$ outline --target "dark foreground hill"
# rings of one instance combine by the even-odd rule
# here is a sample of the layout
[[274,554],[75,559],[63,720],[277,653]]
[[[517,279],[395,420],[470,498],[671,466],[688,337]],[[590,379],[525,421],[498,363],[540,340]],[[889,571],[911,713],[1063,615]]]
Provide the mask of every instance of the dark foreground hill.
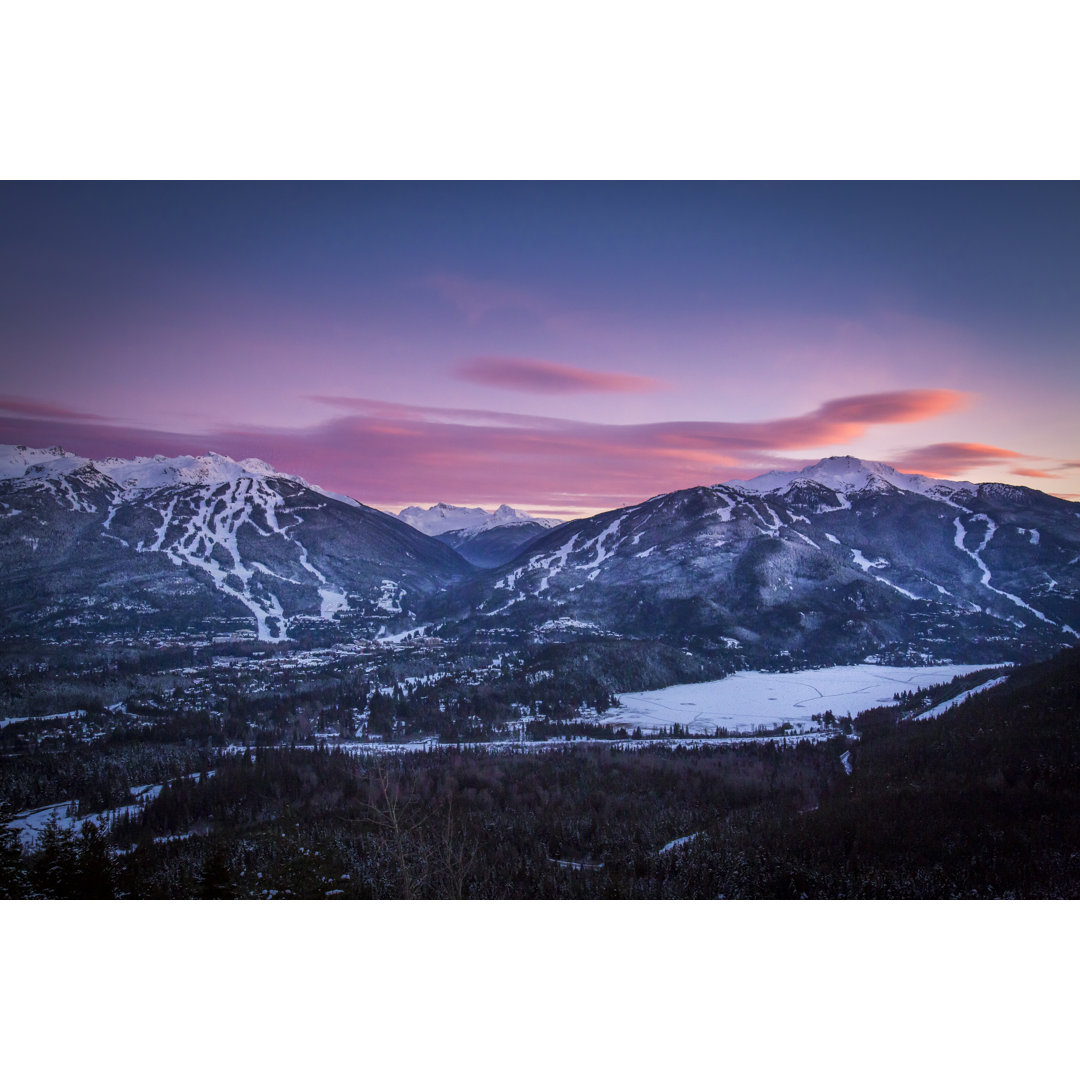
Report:
[[858,726],[863,738],[852,751],[850,781],[825,798],[814,813],[801,815],[770,837],[768,860],[773,865],[772,890],[776,895],[931,898],[1042,897],[1080,898],[1080,650],[1070,647],[1051,660],[1015,671],[1003,685],[977,695],[932,720],[899,723],[889,714],[864,714]]

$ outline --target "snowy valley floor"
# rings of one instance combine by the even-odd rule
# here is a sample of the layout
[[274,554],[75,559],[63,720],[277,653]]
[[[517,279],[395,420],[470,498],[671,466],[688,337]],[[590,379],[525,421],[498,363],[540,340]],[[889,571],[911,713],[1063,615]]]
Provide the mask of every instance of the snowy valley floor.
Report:
[[879,705],[892,705],[897,692],[921,690],[985,668],[986,664],[915,667],[893,667],[865,664],[787,673],[739,672],[720,680],[672,686],[660,690],[618,695],[622,706],[603,721],[616,726],[639,727],[644,735],[679,725],[690,734],[713,735],[718,727],[733,732],[749,732],[790,723],[796,731],[809,731],[821,727],[811,717],[830,710],[836,717],[851,716]]

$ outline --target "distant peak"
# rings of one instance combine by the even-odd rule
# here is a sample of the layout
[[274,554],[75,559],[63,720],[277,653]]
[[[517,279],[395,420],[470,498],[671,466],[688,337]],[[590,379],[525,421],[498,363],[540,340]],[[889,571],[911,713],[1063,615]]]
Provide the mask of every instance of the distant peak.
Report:
[[523,511],[502,503],[494,512],[478,507],[465,507],[439,502],[426,509],[416,506],[409,506],[398,513],[398,517],[417,530],[431,536],[462,532],[474,535],[502,525],[533,523],[548,528],[561,523],[552,519],[535,518]]

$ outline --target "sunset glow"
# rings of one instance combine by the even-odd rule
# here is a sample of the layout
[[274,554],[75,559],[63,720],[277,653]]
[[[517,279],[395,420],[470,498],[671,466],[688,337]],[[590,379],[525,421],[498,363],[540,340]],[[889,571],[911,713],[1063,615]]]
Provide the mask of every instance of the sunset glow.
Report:
[[62,446],[88,456],[217,452],[263,460],[385,510],[441,501],[492,508],[504,502],[545,515],[578,516],[687,486],[737,479],[847,453],[946,478],[1026,484],[1070,498],[1080,491],[1076,418],[1080,397],[1080,204],[1075,184],[7,184],[0,188],[3,210],[0,442]]

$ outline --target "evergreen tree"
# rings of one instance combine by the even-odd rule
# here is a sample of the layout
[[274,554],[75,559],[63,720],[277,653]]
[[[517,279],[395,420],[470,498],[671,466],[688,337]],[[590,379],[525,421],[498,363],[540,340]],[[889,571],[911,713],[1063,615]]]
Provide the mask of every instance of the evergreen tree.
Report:
[[235,895],[231,883],[229,869],[223,846],[215,842],[204,860],[200,876],[199,899],[233,899]]
[[27,890],[27,877],[18,836],[7,825],[7,821],[0,818],[0,899],[16,899],[25,897]]
[[111,899],[115,898],[114,875],[115,870],[105,834],[93,821],[86,821],[83,825],[77,847],[78,857],[78,866],[76,882],[76,895],[81,899]]
[[71,831],[60,827],[54,813],[41,831],[31,864],[30,881],[34,895],[48,899],[67,899],[75,896],[78,861],[75,841]]

